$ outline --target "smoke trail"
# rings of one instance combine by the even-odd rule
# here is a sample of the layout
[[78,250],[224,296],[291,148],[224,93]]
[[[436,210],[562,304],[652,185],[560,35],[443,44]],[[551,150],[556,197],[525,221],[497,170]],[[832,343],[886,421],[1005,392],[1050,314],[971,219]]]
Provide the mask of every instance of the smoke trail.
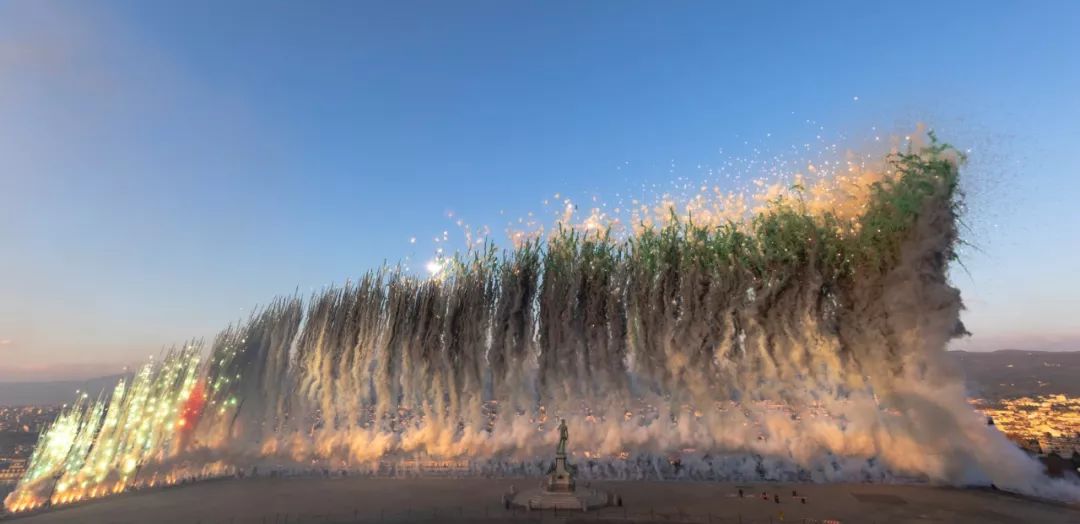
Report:
[[960,293],[946,279],[957,238],[958,174],[962,158],[948,146],[934,144],[889,156],[879,170],[858,170],[810,185],[767,188],[763,206],[743,218],[695,203],[682,215],[670,208],[623,239],[604,229],[562,227],[547,240],[529,239],[507,254],[490,246],[455,258],[438,278],[417,279],[388,268],[370,272],[358,281],[302,300],[286,297],[217,336],[204,363],[193,346],[142,369],[130,386],[121,383],[107,401],[80,400],[43,435],[27,475],[4,503],[15,511],[189,478],[267,467],[346,469],[381,474],[409,474],[427,460],[459,461],[467,474],[532,474],[542,471],[557,419],[566,417],[583,476],[615,478],[775,479],[816,481],[913,479],[960,485],[993,483],[1002,488],[1057,498],[1080,499],[1080,488],[1046,479],[1037,464],[967,407],[961,382],[942,360],[948,340],[962,334]]

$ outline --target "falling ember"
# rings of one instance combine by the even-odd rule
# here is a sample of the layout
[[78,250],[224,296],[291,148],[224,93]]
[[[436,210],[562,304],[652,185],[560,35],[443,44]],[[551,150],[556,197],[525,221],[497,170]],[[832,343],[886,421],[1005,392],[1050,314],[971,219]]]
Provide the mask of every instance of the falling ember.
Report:
[[[1040,468],[966,405],[962,381],[947,374],[943,356],[948,341],[962,333],[959,292],[948,284],[948,262],[955,257],[961,154],[936,142],[922,148],[912,139],[909,152],[823,177],[837,163],[814,162],[815,180],[757,186],[758,195],[691,199],[681,209],[665,199],[653,207],[635,200],[632,227],[621,237],[611,234],[613,219],[594,206],[580,225],[570,217],[547,236],[525,235],[503,256],[487,246],[427,263],[428,279],[384,268],[305,299],[284,297],[218,335],[205,355],[193,344],[146,365],[102,399],[80,395],[41,436],[24,476],[3,503],[12,512],[98,497],[138,487],[244,472],[269,463],[300,470],[345,468],[376,474],[413,474],[423,463],[472,474],[541,475],[538,458],[550,455],[555,420],[566,419],[579,453],[587,453],[582,477],[830,481],[858,481],[915,478],[950,484],[979,484],[1054,497],[1080,499],[1077,489],[1043,479]],[[577,208],[555,196],[568,216]]]

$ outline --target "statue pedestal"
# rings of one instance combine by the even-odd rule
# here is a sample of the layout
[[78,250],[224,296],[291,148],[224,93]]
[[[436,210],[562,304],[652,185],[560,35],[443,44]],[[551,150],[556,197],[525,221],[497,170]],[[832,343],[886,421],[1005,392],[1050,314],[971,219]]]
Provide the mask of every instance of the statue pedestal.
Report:
[[559,493],[572,493],[575,489],[575,484],[572,467],[567,468],[566,457],[563,453],[556,456],[555,462],[548,476],[547,491]]
[[612,494],[591,489],[577,493],[575,483],[576,467],[567,463],[566,448],[568,433],[565,418],[559,424],[560,439],[556,450],[555,461],[547,473],[547,481],[538,488],[519,493],[511,493],[505,496],[504,502],[531,510],[557,509],[569,509],[585,511],[611,504],[614,499]]
[[576,469],[573,465],[567,463],[567,458],[565,454],[559,453],[550,469],[543,487],[524,491],[513,496],[509,501],[515,505],[530,510],[560,509],[585,511],[610,505],[613,497],[608,493],[590,489],[583,491],[577,491],[575,479]]

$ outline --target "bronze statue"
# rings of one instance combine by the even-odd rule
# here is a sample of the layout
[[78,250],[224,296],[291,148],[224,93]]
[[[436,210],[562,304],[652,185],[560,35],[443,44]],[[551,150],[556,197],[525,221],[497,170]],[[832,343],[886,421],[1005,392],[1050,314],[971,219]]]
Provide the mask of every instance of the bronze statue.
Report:
[[566,446],[568,438],[568,430],[565,419],[561,419],[559,427],[560,435],[560,439],[556,451],[557,455],[561,455],[565,456],[566,452]]

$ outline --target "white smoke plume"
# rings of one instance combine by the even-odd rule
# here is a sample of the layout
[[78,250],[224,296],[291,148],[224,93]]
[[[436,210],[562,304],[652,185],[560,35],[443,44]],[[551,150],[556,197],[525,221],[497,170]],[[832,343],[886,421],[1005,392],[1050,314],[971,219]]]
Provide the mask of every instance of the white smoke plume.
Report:
[[552,449],[557,421],[566,418],[580,475],[591,478],[670,478],[805,481],[919,481],[956,485],[984,485],[1057,499],[1080,500],[1080,487],[1045,477],[1041,468],[967,405],[961,378],[944,362],[947,341],[962,334],[960,293],[946,279],[957,236],[959,154],[934,142],[891,157],[876,170],[857,171],[807,188],[768,190],[765,205],[741,219],[694,209],[716,220],[692,221],[673,212],[619,240],[594,226],[564,229],[545,240],[525,241],[511,253],[478,250],[457,258],[438,278],[417,279],[387,268],[308,299],[283,298],[216,338],[204,363],[196,346],[172,354],[105,399],[80,403],[43,436],[28,474],[4,503],[15,511],[200,476],[248,471],[328,469],[383,475],[425,474],[427,463],[451,462],[460,474],[517,475],[542,473]]

